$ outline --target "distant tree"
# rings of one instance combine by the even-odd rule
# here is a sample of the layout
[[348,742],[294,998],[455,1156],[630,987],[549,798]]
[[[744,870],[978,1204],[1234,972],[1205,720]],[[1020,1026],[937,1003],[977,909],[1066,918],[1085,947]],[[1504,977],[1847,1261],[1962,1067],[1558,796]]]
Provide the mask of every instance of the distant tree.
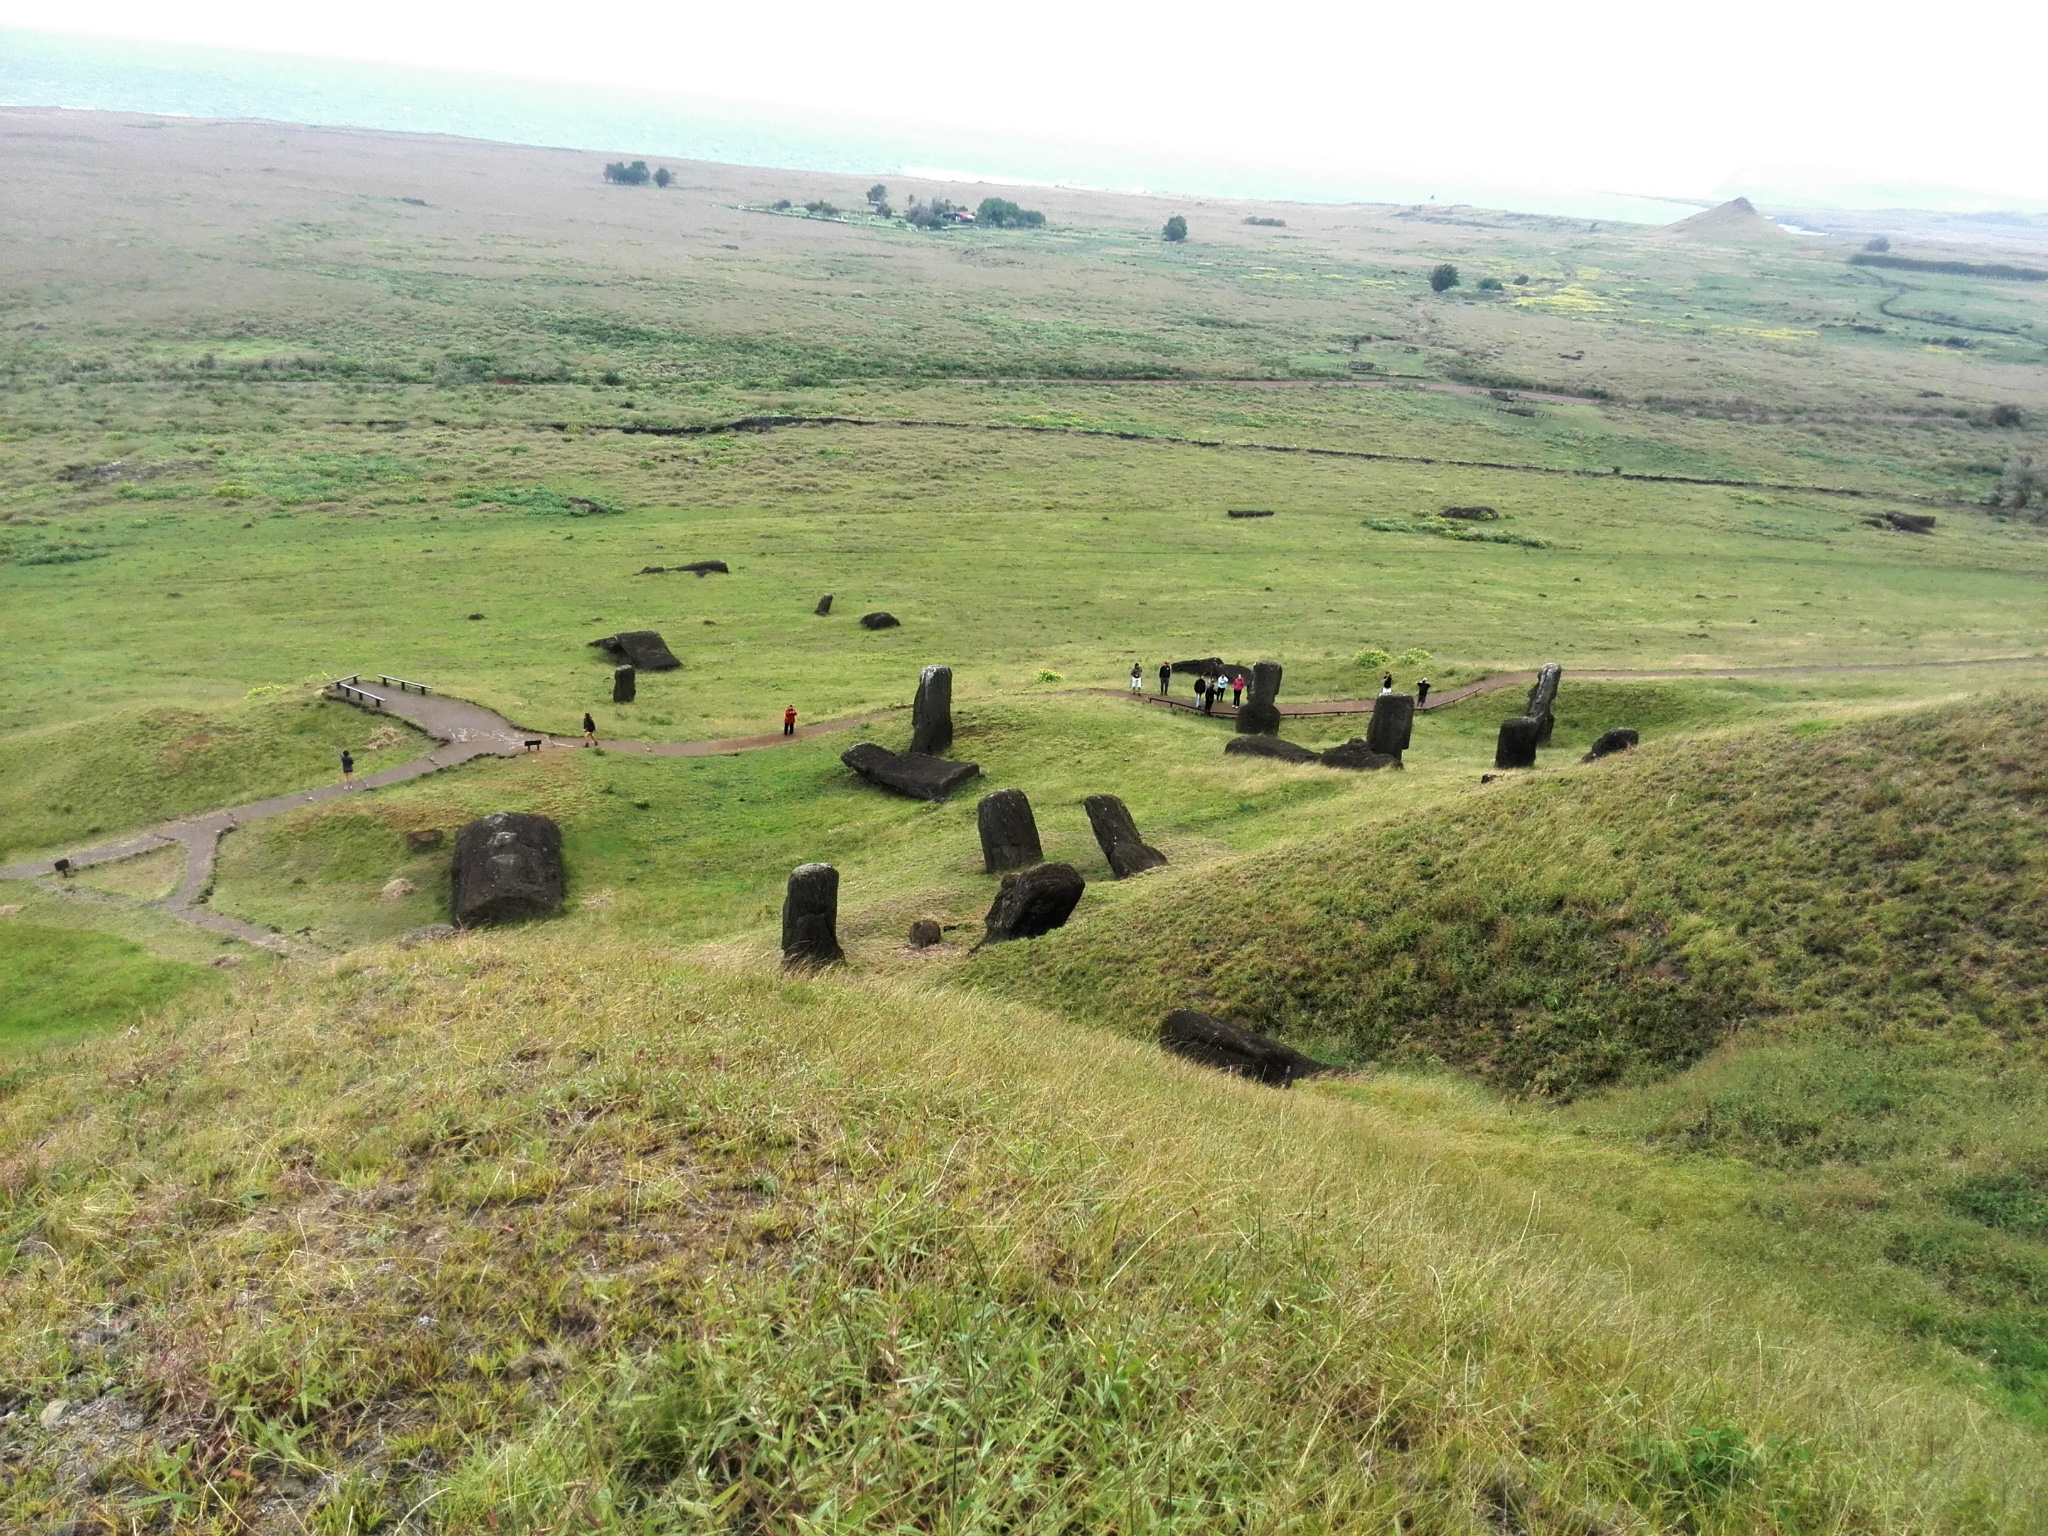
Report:
[[835,205],[823,200],[815,200],[804,205],[806,213],[816,217],[833,218],[838,216],[840,211]]
[[778,200],[769,206],[775,211],[787,211],[791,209],[793,205],[790,199],[784,198]]
[[653,179],[657,187],[664,188],[668,187],[673,179],[672,174],[667,168],[663,167],[655,171]]
[[606,180],[615,184],[626,185],[642,185],[648,182],[652,176],[645,160],[636,160],[629,164],[624,162],[612,162],[606,166],[604,174]]
[[2031,498],[2048,497],[2048,471],[2037,470],[2030,456],[2020,455],[2009,459],[2005,465],[1998,492],[1991,498],[1994,506],[2004,505],[2017,510],[2026,508]]
[[2017,405],[2009,404],[2002,404],[1992,408],[1988,418],[1993,426],[2004,428],[2016,428],[2023,425],[2023,413]]
[[1162,239],[1170,243],[1180,243],[1186,241],[1188,232],[1186,220],[1183,216],[1176,214],[1168,219],[1162,231]]
[[888,190],[886,185],[878,183],[869,188],[865,199],[871,204],[886,204],[888,199]]
[[1266,217],[1252,216],[1244,218],[1243,223],[1250,226],[1256,226],[1282,228],[1286,227],[1286,220],[1274,217]]
[[1867,241],[1864,247],[1865,251],[1873,253],[1880,253],[1889,252],[1890,244],[1888,237],[1880,235],[1874,237]]
[[935,198],[928,202],[920,202],[914,195],[905,214],[906,220],[915,227],[929,229],[947,226],[954,222],[952,216],[958,209],[956,205],[943,198]]
[[1525,274],[1520,274],[1513,281],[1516,286],[1527,286],[1530,282],[1530,278]]
[[1488,276],[1479,280],[1476,286],[1480,291],[1503,291],[1504,287],[1503,281],[1496,277]]
[[1434,292],[1441,293],[1460,284],[1460,275],[1455,265],[1448,263],[1441,263],[1433,268],[1429,275],[1430,286]]
[[977,224],[984,227],[1003,228],[1032,228],[1044,226],[1045,217],[1042,212],[1022,208],[1014,202],[1006,199],[992,197],[983,199],[977,210]]

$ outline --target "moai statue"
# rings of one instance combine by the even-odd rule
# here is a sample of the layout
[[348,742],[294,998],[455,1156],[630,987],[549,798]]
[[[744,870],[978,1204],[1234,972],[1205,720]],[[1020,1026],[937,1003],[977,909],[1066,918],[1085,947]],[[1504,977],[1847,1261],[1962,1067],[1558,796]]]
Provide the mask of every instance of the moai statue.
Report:
[[952,745],[954,732],[951,710],[952,673],[949,666],[935,665],[922,669],[913,704],[911,752],[934,756],[943,755]]
[[1392,756],[1398,763],[1411,742],[1416,703],[1415,696],[1407,693],[1383,693],[1376,698],[1365,742],[1370,750]]
[[636,696],[636,670],[633,666],[628,665],[615,668],[613,679],[613,703],[618,704],[632,703]]
[[1084,798],[1084,806],[1100,848],[1115,878],[1122,879],[1167,864],[1166,855],[1142,842],[1130,812],[1120,798],[1105,793]]
[[1561,664],[1549,663],[1540,668],[1537,680],[1530,691],[1524,713],[1539,723],[1538,745],[1548,745],[1554,725],[1553,709],[1562,673]]
[[1245,735],[1277,735],[1281,719],[1276,700],[1281,686],[1283,669],[1278,662],[1262,661],[1254,665],[1249,699],[1239,708],[1236,718],[1236,732]]
[[1541,722],[1529,716],[1519,716],[1503,720],[1499,731],[1495,765],[1496,769],[1525,768],[1534,766],[1541,732]]
[[835,867],[824,863],[811,863],[796,868],[789,877],[782,919],[782,951],[786,967],[822,966],[841,962],[845,957],[836,936],[836,915],[839,875]]
[[1004,789],[984,797],[978,804],[977,819],[986,872],[993,874],[1024,868],[1042,862],[1043,853],[1039,835],[1028,799],[1022,790]]

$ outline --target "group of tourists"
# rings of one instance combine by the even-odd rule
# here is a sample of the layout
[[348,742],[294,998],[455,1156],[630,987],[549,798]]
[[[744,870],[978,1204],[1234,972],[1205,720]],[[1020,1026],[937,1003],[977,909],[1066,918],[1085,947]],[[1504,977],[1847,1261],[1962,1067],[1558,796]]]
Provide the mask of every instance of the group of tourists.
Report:
[[[1248,684],[1244,676],[1226,671],[1212,677],[1198,673],[1195,678],[1194,689],[1198,708],[1205,714],[1212,712],[1227,690],[1233,708],[1240,705]],[[1162,663],[1158,670],[1159,694],[1163,697],[1170,693],[1173,668],[1171,663]],[[1144,677],[1142,665],[1134,661],[1129,676],[1130,691],[1135,694],[1142,692]]]

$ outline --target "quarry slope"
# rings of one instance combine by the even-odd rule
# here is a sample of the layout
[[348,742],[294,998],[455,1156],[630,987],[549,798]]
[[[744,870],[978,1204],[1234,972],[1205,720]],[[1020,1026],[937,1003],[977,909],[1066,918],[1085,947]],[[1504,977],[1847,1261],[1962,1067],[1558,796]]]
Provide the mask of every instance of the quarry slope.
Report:
[[1628,756],[1496,784],[1469,802],[1410,823],[1366,827],[1174,878],[1154,878],[1082,912],[1067,930],[1040,943],[984,951],[970,969],[978,981],[1137,1033],[1175,1007],[1198,1007],[1345,1059],[1448,1063],[1514,1091],[1566,1096],[1605,1083],[1649,1080],[1695,1061],[1742,1026],[1833,1023],[1867,1033],[1896,1028],[1974,1028],[2004,1040],[2037,1038],[2047,977],[2041,812],[2048,781],[2048,707],[2008,696],[1843,724],[1815,722],[1646,747]]

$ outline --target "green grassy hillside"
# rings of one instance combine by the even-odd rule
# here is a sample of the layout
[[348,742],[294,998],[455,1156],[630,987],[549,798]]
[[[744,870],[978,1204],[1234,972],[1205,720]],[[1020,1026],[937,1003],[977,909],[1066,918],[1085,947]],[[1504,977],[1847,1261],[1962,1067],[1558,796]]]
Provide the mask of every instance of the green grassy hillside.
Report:
[[856,1530],[1946,1532],[2020,1530],[2043,1517],[2044,1449],[1909,1365],[1871,1350],[1776,1292],[1730,1290],[1695,1256],[1501,1170],[1461,1169],[1442,1131],[1316,1088],[1281,1096],[1034,1011],[922,987],[697,971],[630,945],[561,946],[546,930],[347,961],[323,974],[249,983],[228,1006],[12,1068],[0,1103],[0,1212],[10,1252],[3,1350],[12,1466],[0,1502],[10,1529],[148,1520],[185,1529],[754,1531]]

